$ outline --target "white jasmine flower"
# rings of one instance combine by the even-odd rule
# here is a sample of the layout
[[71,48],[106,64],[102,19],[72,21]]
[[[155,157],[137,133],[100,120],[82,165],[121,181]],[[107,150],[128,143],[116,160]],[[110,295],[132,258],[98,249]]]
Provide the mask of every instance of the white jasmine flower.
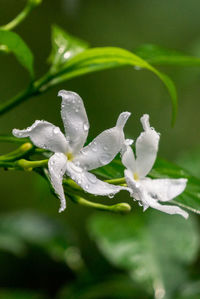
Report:
[[187,180],[182,178],[178,179],[152,179],[145,177],[151,170],[156,159],[158,147],[160,136],[154,129],[150,127],[148,115],[142,115],[141,122],[144,130],[136,140],[136,159],[130,146],[125,142],[125,145],[122,151],[122,162],[127,169],[125,171],[125,176],[128,187],[131,188],[132,192],[131,196],[136,200],[140,202],[138,203],[143,206],[144,211],[149,207],[151,207],[166,213],[171,214],[179,214],[186,218],[188,217],[188,213],[176,206],[172,205],[162,205],[158,202],[166,202],[171,200],[177,196],[182,193],[186,186]]
[[88,135],[89,127],[89,123],[83,102],[79,95],[73,92],[62,90],[57,95],[62,97],[61,111],[61,115],[64,125],[65,131],[65,135],[59,130],[61,129],[46,121],[41,121],[37,120],[32,126],[23,130],[13,129],[13,135],[20,138],[29,137],[35,146],[55,152],[48,161],[48,167],[52,184],[61,201],[60,213],[66,208],[66,202],[62,182],[65,173],[80,186],[85,191],[94,195],[111,196],[123,189],[126,190],[129,188],[109,184],[100,180],[94,175],[88,171],[105,165],[111,162],[116,155],[121,149],[124,142],[124,137],[123,128],[131,113],[125,111],[119,115],[116,126],[103,132],[99,135],[88,145],[83,147]]

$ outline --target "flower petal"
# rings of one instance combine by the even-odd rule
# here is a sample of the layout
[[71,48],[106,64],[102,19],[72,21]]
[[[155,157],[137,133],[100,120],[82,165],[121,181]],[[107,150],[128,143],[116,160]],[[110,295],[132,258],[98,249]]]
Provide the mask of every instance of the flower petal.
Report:
[[187,179],[182,179],[184,178],[178,179],[154,179],[154,180],[146,178],[146,179],[141,180],[141,182],[145,189],[149,194],[152,194],[152,196],[158,198],[156,199],[163,202],[171,200],[176,197],[183,192],[185,188],[187,183]]
[[13,135],[19,138],[30,137],[30,138],[34,145],[40,148],[47,149],[53,152],[60,152],[65,153],[67,150],[68,145],[64,135],[63,134],[60,130],[60,128],[55,126],[52,124],[46,121],[42,121],[36,120],[32,126],[27,128],[23,130],[13,129]]
[[137,139],[136,142],[136,166],[137,172],[140,178],[144,177],[148,174],[152,167],[155,161],[157,154],[159,141],[160,137],[158,133],[152,128],[150,127],[149,120],[149,115],[146,114],[141,117],[141,122],[144,130]]
[[61,206],[60,207],[59,212],[62,212],[66,207],[66,201],[62,184],[63,176],[65,173],[67,165],[67,159],[65,155],[61,153],[56,153],[49,159],[48,163],[48,167],[50,175],[51,181],[51,183],[53,187],[61,202]]
[[180,208],[176,206],[170,205],[172,206],[166,205],[162,205],[157,202],[152,200],[150,206],[151,207],[155,209],[159,210],[168,214],[178,214],[182,216],[186,219],[189,217],[189,214]]
[[125,167],[132,172],[132,174],[136,172],[136,163],[134,154],[132,148],[128,145],[129,146],[125,145],[124,144],[124,148],[123,148],[121,156],[122,156],[122,162]]
[[68,162],[67,165],[67,169],[66,171],[67,175],[71,177],[83,190],[87,192],[95,195],[108,196],[112,197],[115,194],[122,190],[128,190],[128,188],[119,186],[114,186],[116,185],[109,184],[100,180],[94,175],[82,169],[81,167],[77,166],[72,162]]
[[82,149],[78,155],[74,158],[75,163],[79,163],[82,168],[89,170],[97,168],[105,165],[111,162],[113,159],[121,149],[123,145],[124,141],[124,135],[123,128],[130,114],[129,112],[124,112],[119,115],[116,126],[110,129],[104,131],[99,135],[87,146]]
[[70,147],[73,154],[75,154],[80,151],[80,150],[83,146],[87,138],[89,129],[89,124],[86,112],[84,106],[83,102],[80,96],[74,92],[63,90],[61,90],[57,95],[62,97],[61,112],[61,116],[63,120],[64,125],[66,134],[66,137],[69,142]]
[[[188,217],[188,213],[176,206],[161,205],[157,200],[161,200],[159,196],[161,194],[156,192],[159,188],[155,186],[154,181],[159,181],[161,180],[156,180],[146,179],[138,181],[138,182],[133,179],[132,172],[129,170],[125,170],[125,175],[128,187],[132,190],[131,196],[136,200],[140,202],[138,203],[143,206],[144,211],[149,207],[151,207],[166,213],[171,214],[178,214],[182,216],[187,219]],[[169,183],[169,190],[167,190],[166,183],[164,192],[168,193],[162,197],[165,198],[168,196],[169,200],[173,198],[179,194],[184,190],[186,183],[184,179],[180,179],[178,180],[171,180],[174,181],[180,181],[178,182],[173,182]],[[155,188],[149,186],[152,184]]]

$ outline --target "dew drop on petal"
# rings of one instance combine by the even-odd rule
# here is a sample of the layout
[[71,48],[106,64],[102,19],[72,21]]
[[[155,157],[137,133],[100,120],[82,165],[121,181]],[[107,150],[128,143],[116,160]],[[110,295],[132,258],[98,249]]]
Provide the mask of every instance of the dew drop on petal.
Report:
[[89,185],[87,183],[85,186],[85,189],[88,189],[89,187]]
[[109,194],[108,196],[109,198],[113,198],[114,196],[114,194]]
[[100,163],[102,163],[104,165],[109,163],[111,158],[110,155],[111,154],[104,153],[106,154],[102,154],[99,159]]
[[81,178],[80,180],[79,178],[77,183],[80,185],[82,182]]
[[109,147],[105,146],[102,148],[106,151],[109,149],[107,148]]
[[83,126],[84,131],[88,131],[89,127],[88,123],[84,123]]
[[132,139],[127,139],[126,138],[125,143],[127,146],[132,145],[133,141]]
[[60,130],[58,129],[60,128],[55,127],[53,130],[54,135],[55,134],[58,134]]
[[97,182],[97,178],[92,174],[91,173],[87,173],[87,177],[90,182],[94,184],[95,183]]

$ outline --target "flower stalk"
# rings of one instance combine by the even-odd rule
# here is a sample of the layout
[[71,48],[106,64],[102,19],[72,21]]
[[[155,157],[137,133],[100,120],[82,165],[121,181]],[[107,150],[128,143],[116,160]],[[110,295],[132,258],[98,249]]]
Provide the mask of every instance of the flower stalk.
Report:
[[102,204],[89,201],[82,197],[75,195],[68,194],[68,197],[75,203],[88,207],[96,209],[102,211],[107,211],[115,213],[126,214],[129,212],[130,212],[131,208],[129,204],[125,203],[119,203],[114,205],[110,205],[110,206]]

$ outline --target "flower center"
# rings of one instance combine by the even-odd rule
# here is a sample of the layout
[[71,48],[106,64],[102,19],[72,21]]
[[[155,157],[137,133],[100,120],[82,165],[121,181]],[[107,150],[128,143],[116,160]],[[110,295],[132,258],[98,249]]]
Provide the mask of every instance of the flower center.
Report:
[[139,180],[139,175],[136,173],[134,173],[133,176],[134,180],[137,181]]
[[66,152],[66,156],[68,160],[68,161],[72,161],[73,159],[74,158],[72,153],[68,152],[67,154]]

